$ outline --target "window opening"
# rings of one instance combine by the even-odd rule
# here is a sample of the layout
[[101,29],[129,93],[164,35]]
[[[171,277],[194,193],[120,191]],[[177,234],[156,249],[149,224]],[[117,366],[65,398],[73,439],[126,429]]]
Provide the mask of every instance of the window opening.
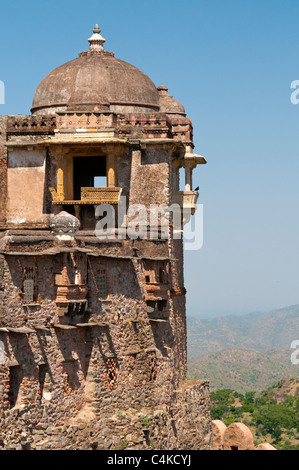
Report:
[[106,299],[108,296],[107,281],[106,276],[106,272],[103,270],[98,273],[97,280],[98,294],[99,298],[104,299]]
[[33,268],[26,268],[24,269],[23,288],[23,302],[26,304],[31,303],[35,301],[35,288],[34,273]]
[[159,311],[163,311],[167,306],[167,300],[159,300],[157,303],[157,307]]
[[9,385],[8,400],[10,404],[10,408],[12,408],[16,406],[19,394],[19,392],[21,384],[23,377],[23,371],[21,366],[13,366],[9,368]]
[[159,270],[159,283],[164,283],[165,281],[165,273],[162,267],[160,267]]
[[97,176],[95,177],[94,178],[94,182],[93,186],[97,188],[102,188],[107,186],[107,177],[105,176]]
[[112,390],[116,388],[118,372],[117,362],[116,359],[107,358],[106,361],[107,373],[106,371],[105,377],[104,384],[106,388],[110,388]]
[[107,177],[106,158],[99,156],[97,157],[75,157],[73,165],[74,171],[74,200],[81,200],[81,187],[107,187]]
[[157,358],[155,353],[152,353],[149,358],[150,366],[150,381],[155,381],[157,378]]

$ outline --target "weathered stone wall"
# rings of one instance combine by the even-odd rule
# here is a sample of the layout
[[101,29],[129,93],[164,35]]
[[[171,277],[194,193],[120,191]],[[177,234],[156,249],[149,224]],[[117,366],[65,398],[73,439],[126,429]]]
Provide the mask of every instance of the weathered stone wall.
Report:
[[5,224],[6,220],[6,213],[7,191],[7,150],[5,146],[6,140],[6,136],[7,116],[0,116],[0,198],[1,202],[0,207],[0,224]]
[[142,204],[149,208],[151,204],[169,204],[170,198],[169,163],[170,165],[171,152],[162,146],[147,146],[149,147],[143,150],[139,148],[132,151],[132,163],[131,178],[130,205],[137,204]]
[[[177,395],[172,397],[173,406],[154,409],[139,407],[125,411],[117,406],[117,398],[111,400],[114,406],[110,415],[104,415],[95,411],[86,398],[85,405],[78,403],[74,411],[76,416],[70,417],[72,407],[67,405],[66,398],[54,406],[45,404],[29,406],[23,409],[17,407],[10,411],[2,412],[1,417],[0,446],[5,449],[70,450],[166,450],[208,450],[212,449],[209,414],[207,407],[209,402],[206,390],[206,383],[199,383],[191,388],[196,395],[196,402],[193,407],[189,399],[189,393],[178,391]],[[66,409],[66,415],[61,419],[61,408]]]
[[[64,448],[135,449],[158,448],[207,448],[210,444],[208,383],[182,387],[185,368],[184,300],[180,297],[175,299],[176,308],[170,305],[168,322],[151,322],[134,263],[130,260],[86,256],[81,253],[75,256],[75,261],[80,270],[81,280],[88,284],[88,314],[73,322],[65,316],[61,318],[55,302],[55,275],[63,270],[66,260],[66,256],[1,256],[0,304],[2,309],[0,339],[5,347],[5,363],[0,366],[1,379],[0,398],[0,442],[5,449],[20,448],[56,449]],[[34,272],[36,299],[30,306],[22,302],[22,287],[24,271]],[[97,273],[105,273],[107,284],[107,299],[99,298]]]
[[[161,404],[162,396],[167,401],[174,385],[180,383],[184,375],[186,354],[185,347],[185,328],[184,303],[182,298],[177,298],[169,305],[176,304],[176,309],[170,308],[160,315],[161,320],[152,318],[147,311],[147,305],[143,297],[132,261],[92,257],[87,260],[77,259],[77,264],[83,272],[85,263],[87,264],[86,273],[82,275],[82,282],[88,281],[88,314],[79,317],[81,323],[88,320],[91,324],[104,321],[108,328],[92,329],[95,336],[93,340],[98,346],[96,364],[106,357],[126,358],[123,363],[144,362],[145,371],[138,377],[138,372],[133,373],[135,380],[131,379],[134,397],[144,390],[137,387],[143,383],[143,374],[149,380],[151,372],[151,362],[155,360],[156,373],[155,382],[156,390],[151,399]],[[65,323],[55,303],[56,290],[55,285],[55,274],[62,271],[63,259],[63,255],[55,257],[43,256],[32,257],[20,256],[7,256],[7,261],[1,258],[3,270],[1,300],[3,311],[3,325],[16,328],[26,325],[30,328],[39,327],[52,327],[59,323]],[[23,300],[23,279],[25,269],[33,272],[35,301],[26,305]],[[108,295],[106,299],[98,298],[97,273],[105,271]],[[70,343],[79,328],[62,332]],[[37,342],[35,355],[42,355]],[[49,362],[49,357],[43,357],[44,362]],[[61,334],[56,328],[55,335]],[[181,299],[180,309],[178,299]],[[36,335],[30,335],[31,340]],[[123,375],[128,375],[126,369]]]
[[7,177],[7,223],[16,225],[24,224],[43,223],[48,219],[43,215],[44,209],[45,175],[46,152],[44,149],[40,150],[31,150],[9,150],[8,154]]
[[[165,117],[143,123],[129,122],[129,135],[123,127],[110,141],[100,140],[101,132],[86,140],[67,127],[61,135],[53,132],[57,122],[54,116],[46,120],[33,117],[10,119],[8,128],[9,158],[4,147],[6,118],[0,119],[0,162],[0,193],[3,197],[0,221],[8,219],[9,227],[0,237],[0,338],[5,350],[4,360],[0,365],[0,449],[210,449],[211,443],[209,388],[207,382],[187,383],[186,294],[184,283],[182,240],[171,240],[154,240],[130,239],[102,242],[93,234],[95,221],[94,207],[71,203],[58,205],[52,204],[51,188],[57,189],[57,173],[63,174],[63,191],[67,200],[74,198],[73,159],[77,156],[93,156],[107,159],[108,180],[122,188],[122,195],[127,197],[127,205],[142,204],[149,210],[151,204],[171,204],[175,178],[172,172],[173,151],[182,151],[183,144],[170,142],[170,124]],[[81,219],[81,229],[74,238],[66,243],[49,231],[49,217],[63,210],[69,212]],[[55,145],[38,146],[44,150],[36,150],[35,143],[40,143],[49,138]],[[128,141],[120,141],[121,136],[128,136]],[[8,214],[5,212],[8,192]],[[177,128],[180,135],[184,129]]]
[[173,296],[171,300],[173,315],[171,319],[172,329],[176,338],[178,338],[173,344],[173,355],[174,361],[173,365],[174,369],[174,374],[176,377],[176,382],[177,386],[186,378],[187,372],[187,342],[186,319],[186,301],[184,295],[180,295],[178,296]]

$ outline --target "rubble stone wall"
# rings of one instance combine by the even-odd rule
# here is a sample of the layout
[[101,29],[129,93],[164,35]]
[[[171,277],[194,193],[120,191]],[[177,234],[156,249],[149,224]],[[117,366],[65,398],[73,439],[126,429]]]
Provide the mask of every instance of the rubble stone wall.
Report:
[[[121,449],[180,448],[207,449],[210,445],[210,428],[208,383],[185,384],[185,299],[178,296],[163,315],[169,318],[163,323],[152,321],[138,281],[132,260],[120,260],[77,255],[76,262],[88,287],[88,316],[76,317],[73,323],[66,316],[61,317],[55,301],[55,274],[63,269],[64,254],[57,256],[0,256],[1,281],[0,288],[1,322],[0,338],[5,348],[5,363],[0,365],[0,444],[4,449],[25,448],[48,449],[76,448]],[[37,298],[28,306],[22,299],[22,279],[27,269],[35,273]],[[107,278],[107,299],[98,298],[97,275],[104,267]]]
[[8,116],[0,116],[0,198],[1,202],[0,207],[0,223],[6,223],[6,213],[7,191],[7,150],[5,146],[6,140],[6,129]]

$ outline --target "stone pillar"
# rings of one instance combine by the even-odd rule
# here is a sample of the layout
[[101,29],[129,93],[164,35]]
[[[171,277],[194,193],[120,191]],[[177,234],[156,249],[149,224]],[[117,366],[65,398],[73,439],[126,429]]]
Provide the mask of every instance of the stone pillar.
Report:
[[192,162],[186,162],[185,165],[185,191],[192,191],[192,174],[194,166],[190,163]]
[[64,176],[63,169],[61,168],[59,168],[57,172],[57,201],[59,202],[63,202],[65,198],[64,189]]
[[7,148],[5,147],[6,141],[6,134],[7,116],[1,116],[0,119],[0,198],[1,202],[0,211],[0,222],[6,223],[6,212],[7,190]]
[[107,177],[107,184],[108,188],[113,188],[117,186],[117,157],[114,155],[109,155],[107,159],[108,166]]
[[131,161],[131,175],[130,179],[131,183],[130,194],[129,205],[133,204],[138,203],[138,195],[139,197],[138,189],[138,185],[139,171],[141,164],[141,150],[138,148],[134,148],[133,150],[132,148]]
[[179,171],[181,167],[181,163],[177,160],[176,159],[173,163],[173,184],[173,191],[178,191],[180,190],[179,177]]

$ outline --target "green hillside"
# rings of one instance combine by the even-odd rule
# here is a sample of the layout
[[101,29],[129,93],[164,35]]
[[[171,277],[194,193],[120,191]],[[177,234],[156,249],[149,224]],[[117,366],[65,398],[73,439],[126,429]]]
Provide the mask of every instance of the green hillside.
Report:
[[222,420],[227,426],[234,422],[242,422],[249,427],[254,437],[254,441],[256,445],[263,442],[271,443],[275,447],[280,450],[299,450],[299,380],[289,379],[285,379],[278,383],[278,384],[259,393],[253,392],[248,392],[245,394],[240,394],[231,389],[227,389],[219,390],[211,394],[211,416],[213,420]]
[[299,378],[299,366],[292,365],[291,360],[292,349],[291,345],[294,340],[299,340],[299,304],[265,313],[255,313],[239,316],[220,317],[211,319],[201,319],[197,317],[187,317],[188,348],[188,372],[190,378],[208,379],[212,390],[227,388],[232,388],[241,394],[251,390],[260,391],[272,386],[284,377]]
[[292,365],[290,360],[291,350],[273,350],[265,352],[260,352],[249,350],[244,350],[235,348],[217,352],[197,357],[189,358],[188,363],[188,373],[190,378],[206,379],[210,381],[210,388],[212,392],[219,389],[232,389],[240,393],[245,393],[252,390],[258,392],[270,387],[277,383],[284,377],[290,377],[299,378],[299,366]]

